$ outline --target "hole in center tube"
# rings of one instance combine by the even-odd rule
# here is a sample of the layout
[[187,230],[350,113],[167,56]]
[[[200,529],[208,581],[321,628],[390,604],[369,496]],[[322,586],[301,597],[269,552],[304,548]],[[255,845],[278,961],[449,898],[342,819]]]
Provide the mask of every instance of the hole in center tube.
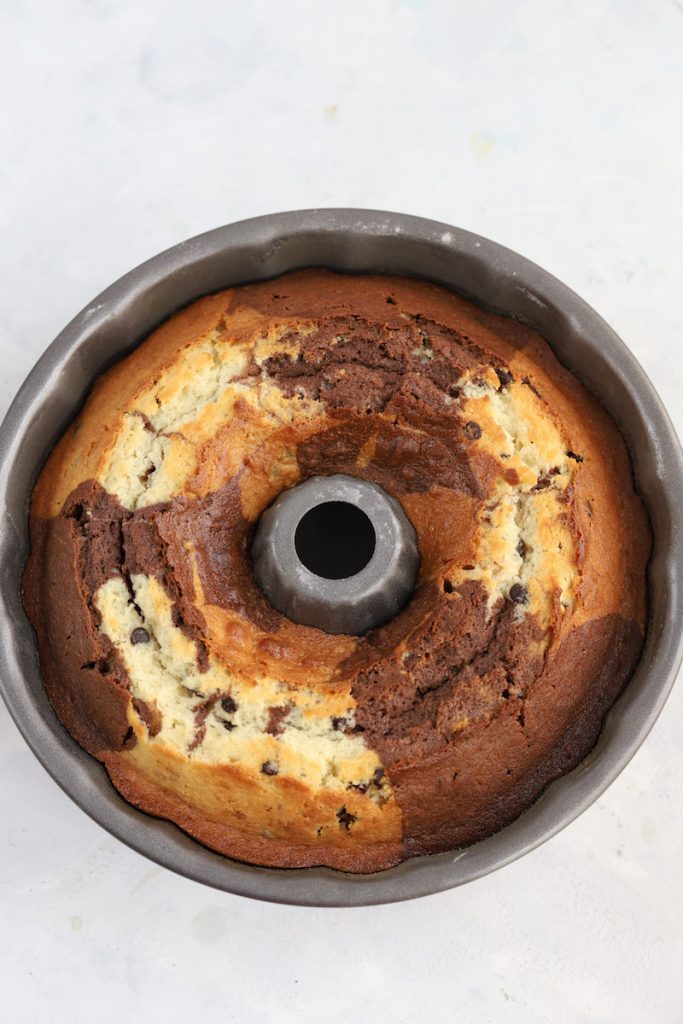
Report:
[[374,527],[368,516],[356,506],[344,501],[329,501],[308,510],[298,524],[294,539],[297,556],[306,568],[314,574],[327,579],[342,579],[356,575],[370,562],[375,549],[376,539]]

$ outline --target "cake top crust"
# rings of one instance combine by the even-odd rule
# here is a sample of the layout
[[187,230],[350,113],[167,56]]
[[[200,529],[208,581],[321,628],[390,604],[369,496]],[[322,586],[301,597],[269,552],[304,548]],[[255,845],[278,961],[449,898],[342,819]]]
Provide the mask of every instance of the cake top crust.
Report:
[[[603,714],[633,669],[642,642],[646,611],[645,566],[651,544],[647,517],[633,487],[627,451],[614,422],[534,331],[426,282],[380,275],[347,276],[314,268],[207,296],[176,314],[98,381],[85,407],[53,451],[35,487],[31,511],[32,551],[25,580],[26,607],[37,631],[48,692],[70,732],[105,764],[120,790],[216,847],[259,863],[326,863],[356,871],[386,866],[409,854],[448,848],[499,828],[594,739]],[[257,519],[280,493],[312,476],[340,473],[376,482],[400,502],[416,531],[421,562],[414,596],[394,620],[362,637],[326,633],[289,621],[270,605],[252,577],[249,551]],[[564,750],[574,729],[574,751]]]

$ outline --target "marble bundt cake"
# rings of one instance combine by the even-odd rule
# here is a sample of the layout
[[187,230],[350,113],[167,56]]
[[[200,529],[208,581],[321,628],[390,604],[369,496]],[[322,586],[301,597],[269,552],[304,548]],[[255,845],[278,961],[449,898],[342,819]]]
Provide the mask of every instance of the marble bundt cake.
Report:
[[[627,450],[613,421],[535,332],[428,283],[385,276],[349,276],[309,269],[204,297],[176,314],[98,381],[82,411],[51,454],[35,486],[31,510],[31,552],[24,579],[24,605],[37,634],[44,684],[58,716],[77,741],[104,764],[115,787],[137,808],[172,821],[212,849],[250,863],[277,866],[325,865],[354,872],[382,870],[410,856],[454,849],[488,836],[524,811],[551,780],[579,764],[596,742],[604,715],[629,679],[641,652],[646,618],[645,568],[650,548],[649,522],[634,488]],[[334,473],[373,481],[400,502],[417,535],[421,563],[413,595],[392,621],[362,636],[327,633],[289,620],[270,604],[253,578],[249,549],[261,514],[281,492],[311,477]]]

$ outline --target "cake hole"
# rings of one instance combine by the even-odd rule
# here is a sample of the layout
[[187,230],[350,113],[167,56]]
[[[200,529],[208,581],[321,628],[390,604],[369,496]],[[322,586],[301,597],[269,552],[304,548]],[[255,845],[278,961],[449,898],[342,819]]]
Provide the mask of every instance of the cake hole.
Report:
[[332,501],[323,503],[308,510],[298,524],[294,539],[297,556],[306,568],[317,576],[327,579],[342,579],[357,575],[370,561],[375,549],[376,541],[375,530],[368,516],[356,506],[342,501]]
[[81,503],[77,503],[67,515],[67,517],[75,520],[80,523],[85,517],[85,506]]

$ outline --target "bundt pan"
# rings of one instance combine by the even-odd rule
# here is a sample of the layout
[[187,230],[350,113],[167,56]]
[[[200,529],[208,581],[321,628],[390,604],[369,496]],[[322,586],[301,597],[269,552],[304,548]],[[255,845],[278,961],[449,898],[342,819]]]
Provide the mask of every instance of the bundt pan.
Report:
[[[3,515],[0,632],[0,687],[9,710],[31,748],[59,785],[98,823],[140,853],[190,878],[232,893],[289,904],[330,906],[386,903],[441,891],[480,877],[531,850],[563,828],[596,799],[629,761],[652,727],[671,688],[683,651],[681,600],[683,545],[679,523],[683,497],[683,453],[668,416],[642,368],[606,323],[574,293],[536,265],[493,242],[445,224],[398,214],[361,210],[315,210],[266,216],[223,227],[182,243],[141,265],[102,293],[65,328],[32,370],[7,414],[0,435],[0,497]],[[609,714],[596,748],[576,770],[551,784],[537,802],[512,824],[482,842],[457,852],[421,857],[374,875],[349,875],[327,869],[280,870],[254,867],[227,859],[198,844],[173,825],[141,813],[118,796],[101,765],[83,751],[59,724],[42,686],[34,635],[22,608],[20,582],[28,551],[28,504],[34,481],[49,451],[79,408],[97,376],[179,308],[209,292],[311,266],[350,272],[385,272],[423,278],[443,285],[493,310],[524,321],[549,340],[557,355],[598,396],[620,426],[632,456],[637,485],[650,513],[654,534],[654,549],[649,569],[650,605],[647,641],[639,668]]]

